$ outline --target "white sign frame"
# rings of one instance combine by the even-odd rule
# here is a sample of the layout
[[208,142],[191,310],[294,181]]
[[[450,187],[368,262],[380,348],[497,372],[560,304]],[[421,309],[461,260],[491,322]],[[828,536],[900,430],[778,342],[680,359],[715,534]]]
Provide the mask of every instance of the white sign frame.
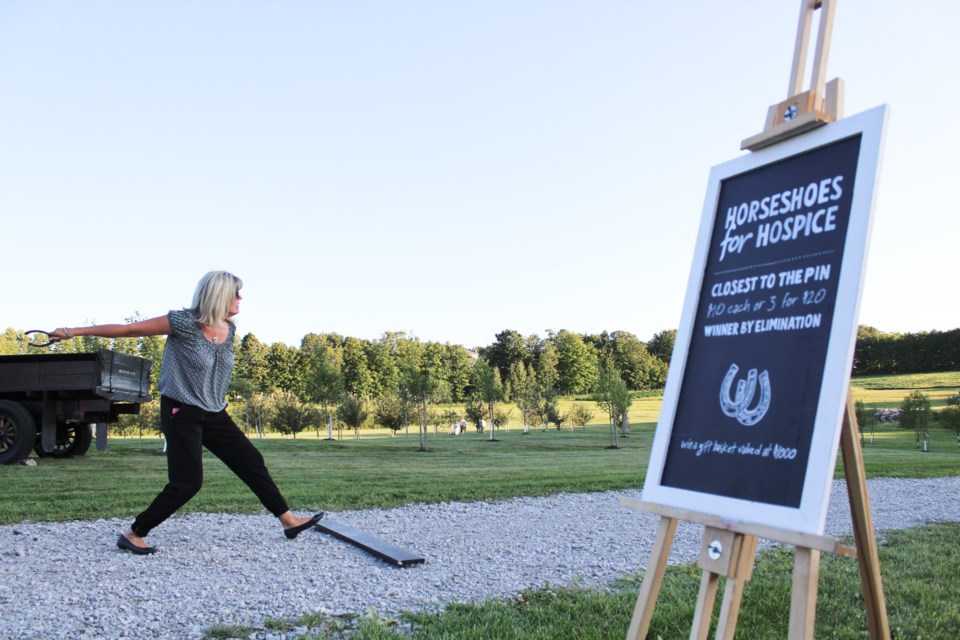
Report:
[[[688,286],[643,489],[643,500],[721,517],[728,520],[759,524],[823,536],[843,417],[849,392],[849,381],[856,340],[858,315],[882,151],[889,109],[883,105],[711,168]],[[722,182],[727,179],[858,134],[862,135],[842,266],[837,284],[837,295],[808,461],[799,508],[780,506],[666,486],[661,482],[697,314]]]

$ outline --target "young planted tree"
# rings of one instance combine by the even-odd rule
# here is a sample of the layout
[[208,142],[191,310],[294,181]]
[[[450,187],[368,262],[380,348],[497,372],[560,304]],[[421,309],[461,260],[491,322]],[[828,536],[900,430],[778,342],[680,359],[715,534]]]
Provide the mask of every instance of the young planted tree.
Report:
[[254,430],[258,438],[263,438],[265,427],[270,421],[272,412],[272,408],[268,396],[259,392],[255,392],[245,399],[243,417],[246,424]]
[[303,340],[301,347],[304,362],[305,388],[308,399],[321,405],[326,422],[328,440],[333,440],[333,426],[334,408],[344,395],[344,380],[342,372],[342,354],[318,336],[312,334]]
[[452,418],[448,419],[448,415],[452,412],[439,410],[429,409],[427,417],[427,423],[434,428],[434,434],[437,435],[440,427],[452,423]]
[[631,401],[629,391],[626,384],[615,369],[609,369],[601,372],[597,386],[593,396],[599,407],[607,413],[610,425],[611,441],[609,448],[615,449],[619,447],[617,436],[619,419],[627,409]]
[[576,402],[568,413],[567,419],[573,428],[577,426],[584,428],[587,423],[594,418],[594,413],[586,408],[583,404]]
[[496,409],[495,415],[493,421],[495,424],[500,425],[501,429],[508,429],[507,425],[513,414],[513,410],[508,408],[504,409],[502,405]]
[[480,399],[487,404],[490,421],[490,434],[489,441],[496,441],[495,403],[503,398],[504,392],[499,370],[480,358],[475,365],[474,372],[474,384]]
[[554,425],[557,431],[560,431],[564,422],[567,421],[568,414],[560,412],[558,403],[554,401],[545,406],[546,419],[547,423]]
[[321,425],[325,424],[325,418],[324,413],[318,404],[309,402],[303,402],[303,416],[306,427],[312,427],[316,434],[318,441],[321,437],[320,432]]
[[914,430],[916,435],[916,447],[919,449],[922,437],[924,450],[928,452],[928,426],[932,416],[932,411],[929,398],[919,390],[915,390],[905,397],[901,405],[901,413],[899,417],[899,422],[902,427]]
[[546,431],[549,424],[549,417],[558,411],[558,402],[555,395],[542,393],[538,403],[534,409],[534,414],[540,425],[541,431]]
[[960,447],[960,394],[947,398],[946,402],[948,406],[938,414],[941,421],[946,428],[950,429],[956,433],[958,447]]
[[390,430],[391,437],[394,437],[397,431],[402,430],[407,422],[407,413],[403,401],[396,395],[389,394],[380,396],[377,400],[374,415],[374,421],[378,424]]
[[861,437],[861,445],[865,444],[865,430],[869,428],[871,432],[870,444],[874,444],[875,440],[875,430],[877,421],[873,410],[868,408],[863,400],[856,400],[854,410]]
[[337,408],[337,417],[343,423],[354,430],[355,440],[360,438],[359,430],[368,419],[369,412],[364,401],[360,398],[352,394],[348,394],[343,399]]
[[400,386],[409,397],[416,399],[420,406],[420,451],[428,452],[428,403],[442,400],[447,394],[448,387],[442,379],[444,352],[443,346],[435,343],[425,345],[416,340],[412,340],[405,351],[400,366]]
[[273,395],[274,405],[274,410],[272,424],[276,431],[285,435],[291,435],[295,439],[297,434],[302,431],[308,426],[305,405],[291,391],[275,391]]
[[478,433],[481,431],[482,422],[485,418],[487,410],[482,400],[478,397],[471,397],[465,405],[465,415],[468,422],[474,425]]
[[515,365],[511,374],[513,398],[521,415],[523,434],[529,434],[529,422],[535,417],[541,401],[539,385],[532,367],[528,368],[524,363],[520,362]]

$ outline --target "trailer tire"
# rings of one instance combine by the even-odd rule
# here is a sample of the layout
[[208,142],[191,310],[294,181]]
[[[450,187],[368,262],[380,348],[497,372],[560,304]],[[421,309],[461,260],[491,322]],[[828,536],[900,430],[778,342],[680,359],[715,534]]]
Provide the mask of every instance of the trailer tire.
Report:
[[40,457],[63,458],[85,455],[89,449],[92,441],[91,425],[87,424],[70,423],[57,425],[57,434],[55,448],[50,452],[45,452],[42,447],[39,436],[35,439],[34,452]]
[[27,457],[36,440],[36,425],[33,417],[27,409],[18,403],[7,400],[0,400],[0,464],[11,464]]

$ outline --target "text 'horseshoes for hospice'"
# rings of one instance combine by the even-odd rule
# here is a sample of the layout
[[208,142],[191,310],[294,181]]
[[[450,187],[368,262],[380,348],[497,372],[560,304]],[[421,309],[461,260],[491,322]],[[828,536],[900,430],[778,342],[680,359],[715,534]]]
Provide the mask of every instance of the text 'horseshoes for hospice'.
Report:
[[643,494],[643,500],[729,518],[822,535],[856,339],[857,313],[887,108],[878,107],[712,168],[691,274]]

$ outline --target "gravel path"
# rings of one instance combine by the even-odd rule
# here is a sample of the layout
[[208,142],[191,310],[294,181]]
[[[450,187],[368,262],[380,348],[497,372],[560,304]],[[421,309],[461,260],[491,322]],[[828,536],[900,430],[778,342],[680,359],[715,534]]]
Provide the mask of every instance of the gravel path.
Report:
[[[640,497],[636,490],[471,503],[451,503],[335,513],[330,517],[426,556],[426,564],[398,569],[328,536],[308,530],[293,542],[285,539],[271,516],[198,514],[172,518],[149,537],[161,553],[143,558],[115,549],[116,535],[130,523],[127,519],[25,524],[0,526],[0,638],[200,638],[212,624],[238,624],[263,630],[266,617],[294,619],[305,613],[366,613],[369,606],[382,615],[405,610],[433,610],[450,601],[465,602],[515,594],[526,588],[550,584],[601,586],[644,569],[658,518],[619,506],[620,496]],[[960,477],[925,480],[876,479],[868,482],[873,518],[877,530],[900,529],[937,521],[960,522]],[[836,536],[852,533],[845,486],[838,480],[833,489],[826,534]],[[672,563],[693,563],[698,557],[701,527],[682,523],[673,546]],[[253,637],[271,637],[262,630]]]

